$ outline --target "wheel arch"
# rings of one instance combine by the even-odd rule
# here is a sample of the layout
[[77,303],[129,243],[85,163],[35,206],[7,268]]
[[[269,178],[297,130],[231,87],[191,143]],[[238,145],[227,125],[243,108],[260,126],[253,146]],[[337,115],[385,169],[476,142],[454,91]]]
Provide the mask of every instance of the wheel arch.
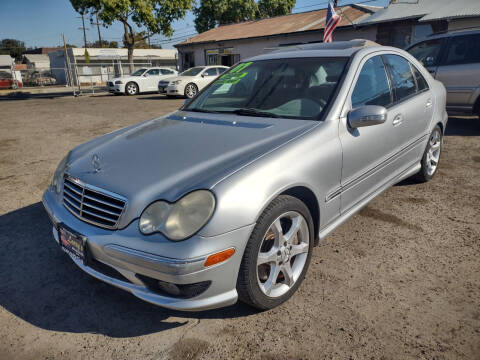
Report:
[[139,84],[135,81],[133,80],[129,80],[125,85],[125,92],[127,91],[126,89],[129,83],[134,83],[137,87],[138,94],[140,94],[140,88]]
[[319,243],[319,236],[318,238],[320,223],[320,209],[319,204],[317,198],[312,190],[305,186],[295,186],[285,190],[277,196],[284,195],[288,195],[297,198],[305,204],[309,210],[313,221],[314,231],[314,244],[316,247]]

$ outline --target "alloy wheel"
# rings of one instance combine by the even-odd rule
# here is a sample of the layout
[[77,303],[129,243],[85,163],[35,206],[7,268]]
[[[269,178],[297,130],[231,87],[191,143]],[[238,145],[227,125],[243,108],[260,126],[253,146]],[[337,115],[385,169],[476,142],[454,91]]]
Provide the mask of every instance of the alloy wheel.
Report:
[[290,290],[299,278],[306,263],[309,249],[309,230],[308,225],[304,217],[299,213],[295,211],[289,211],[278,217],[270,226],[262,240],[257,259],[257,278],[261,291],[266,295],[270,297],[280,297]]
[[129,95],[135,95],[137,92],[137,88],[135,84],[131,83],[130,83],[128,84],[127,85],[127,91]]
[[196,95],[197,91],[196,86],[193,84],[188,84],[186,87],[185,91],[188,98],[192,98]]
[[427,151],[426,158],[427,172],[429,176],[432,176],[435,172],[439,163],[441,147],[441,135],[438,129],[432,132],[429,141],[429,147]]

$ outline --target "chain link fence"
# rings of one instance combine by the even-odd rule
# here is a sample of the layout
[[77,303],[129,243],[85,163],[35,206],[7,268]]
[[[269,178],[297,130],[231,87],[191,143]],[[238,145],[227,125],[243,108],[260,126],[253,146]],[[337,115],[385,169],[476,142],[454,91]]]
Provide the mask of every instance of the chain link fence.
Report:
[[[106,91],[107,80],[131,74],[130,63],[117,60],[109,62],[97,62],[83,63],[77,62],[70,64],[70,68],[66,65],[63,67],[51,67],[45,68],[31,67],[13,71],[0,72],[0,82],[3,81],[3,89],[22,89],[27,90],[30,88],[51,88],[52,92],[57,87],[56,91],[72,91],[73,95],[77,95],[83,93],[92,93]],[[133,72],[141,68],[147,68],[153,66],[152,62],[135,62],[133,65]]]

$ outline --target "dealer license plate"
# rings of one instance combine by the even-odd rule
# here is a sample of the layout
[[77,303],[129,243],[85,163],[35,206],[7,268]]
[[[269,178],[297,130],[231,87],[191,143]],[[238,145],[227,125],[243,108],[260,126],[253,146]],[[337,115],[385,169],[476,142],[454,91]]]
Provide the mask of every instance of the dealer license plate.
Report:
[[85,257],[86,239],[85,237],[71,230],[66,228],[62,225],[59,225],[58,233],[59,235],[60,245],[63,251],[64,251],[68,254],[73,256],[82,261],[85,261]]

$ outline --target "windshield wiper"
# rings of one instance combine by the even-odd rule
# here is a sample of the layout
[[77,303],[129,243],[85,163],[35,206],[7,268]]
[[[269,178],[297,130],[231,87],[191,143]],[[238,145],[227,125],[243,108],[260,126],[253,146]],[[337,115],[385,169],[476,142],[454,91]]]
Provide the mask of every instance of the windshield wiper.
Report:
[[197,112],[210,113],[222,113],[219,111],[207,110],[199,108],[187,108],[189,109],[185,109],[185,111]]
[[242,108],[232,111],[232,113],[239,115],[251,116],[264,117],[269,117],[276,118],[281,117],[276,114],[269,112],[261,111],[251,108]]

